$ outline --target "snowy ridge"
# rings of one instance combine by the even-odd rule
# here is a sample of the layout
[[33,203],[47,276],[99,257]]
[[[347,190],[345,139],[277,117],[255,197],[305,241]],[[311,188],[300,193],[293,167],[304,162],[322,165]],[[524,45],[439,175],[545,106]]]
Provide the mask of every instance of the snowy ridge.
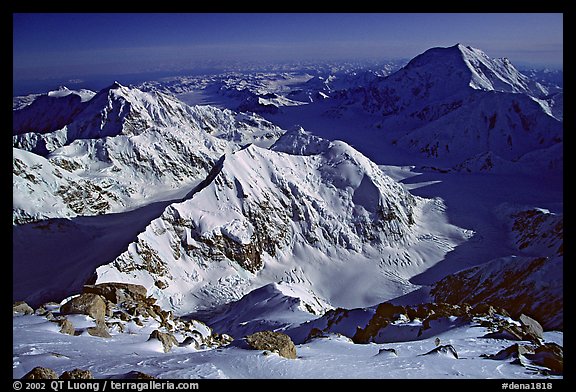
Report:
[[[256,115],[243,115],[210,107],[190,107],[174,99],[159,93],[150,94],[116,84],[102,91],[89,101],[89,106],[68,125],[63,128],[47,134],[31,133],[14,136],[14,143],[16,147],[46,156],[49,164],[73,173],[98,187],[109,190],[119,202],[108,211],[116,212],[121,210],[120,206],[131,208],[151,201],[165,193],[188,187],[190,189],[205,177],[222,154],[239,149],[238,143],[254,142],[266,146],[272,144],[284,131]],[[34,207],[32,202],[28,203],[29,215],[37,218],[75,216],[68,209],[52,209],[48,202],[39,200]],[[90,209],[80,206],[76,209],[78,214],[91,214]],[[53,186],[48,193],[52,194],[59,189]],[[47,198],[37,193],[33,198]],[[77,199],[73,203],[82,203],[82,199]],[[23,199],[16,191],[17,199]]]
[[[113,262],[97,269],[98,281],[127,281],[142,284],[162,303],[181,313],[203,306],[236,300],[253,288],[293,276],[289,281],[299,281],[329,303],[371,302],[382,296],[404,293],[407,278],[426,268],[425,263],[432,263],[465,238],[464,232],[446,223],[441,217],[443,210],[438,200],[430,201],[413,197],[400,185],[383,174],[378,167],[354,149],[342,142],[333,142],[318,155],[300,156],[266,150],[252,145],[223,158],[209,176],[209,181],[184,202],[172,204],[161,217],[153,221],[129,248]],[[360,275],[368,281],[384,276],[390,283],[376,288],[370,284],[344,293],[331,282],[323,282],[335,272],[344,280]],[[434,225],[427,225],[425,219],[437,215],[439,219]],[[369,261],[378,254],[381,262]]]

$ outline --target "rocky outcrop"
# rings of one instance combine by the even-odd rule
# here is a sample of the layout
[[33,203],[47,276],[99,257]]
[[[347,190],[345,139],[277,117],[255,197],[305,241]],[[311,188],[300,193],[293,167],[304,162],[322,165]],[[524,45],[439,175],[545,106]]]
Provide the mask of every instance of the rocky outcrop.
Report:
[[156,377],[150,375],[139,371],[131,371],[123,375],[119,378],[126,379],[136,379],[149,380],[156,379]]
[[546,329],[563,329],[563,257],[540,257],[536,258],[514,257],[498,259],[482,265],[464,270],[447,276],[434,284],[430,293],[435,300],[452,304],[460,304],[467,303],[471,305],[484,304],[506,309],[512,317],[517,319],[523,314],[535,319]]
[[87,331],[89,335],[97,337],[107,338],[111,338],[107,325],[103,322],[98,322],[97,321],[96,326],[87,328]]
[[143,286],[134,284],[115,282],[108,282],[95,285],[85,285],[83,289],[83,293],[90,293],[98,295],[115,304],[123,303],[127,301],[142,302],[146,300],[147,294],[147,289]]
[[49,368],[41,367],[36,367],[21,378],[23,379],[58,379],[58,376],[55,371]]
[[378,305],[375,315],[370,320],[367,325],[363,328],[358,327],[356,334],[351,339],[356,343],[368,343],[381,329],[386,327],[388,324],[397,319],[402,315],[406,315],[406,309],[402,306],[396,306],[386,302]]
[[284,333],[269,331],[262,331],[246,336],[246,341],[250,347],[256,350],[268,350],[277,353],[281,356],[290,359],[296,359],[297,355],[295,346],[290,337]]
[[557,344],[553,343],[546,343],[534,349],[534,353],[526,353],[526,357],[530,360],[532,364],[545,367],[549,369],[552,374],[560,375],[563,374],[563,348]]
[[539,322],[528,316],[524,314],[520,314],[519,320],[521,324],[522,330],[526,336],[528,336],[530,340],[535,341],[533,340],[543,339],[543,329]]
[[18,301],[13,304],[13,315],[21,314],[28,315],[34,314],[34,310],[27,303],[23,301]]
[[73,298],[61,306],[60,311],[61,314],[84,314],[89,316],[98,321],[104,322],[107,306],[106,308],[106,303],[101,296],[91,293],[85,293]]

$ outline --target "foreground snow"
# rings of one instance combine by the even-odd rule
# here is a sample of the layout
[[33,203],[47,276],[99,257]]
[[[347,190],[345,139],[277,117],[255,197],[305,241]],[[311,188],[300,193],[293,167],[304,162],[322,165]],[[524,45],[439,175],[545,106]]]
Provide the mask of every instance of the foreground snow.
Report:
[[[430,378],[508,379],[515,378],[560,378],[553,376],[545,376],[508,360],[500,361],[482,358],[480,354],[494,354],[513,343],[502,339],[480,338],[488,331],[484,327],[469,325],[454,328],[438,335],[443,344],[451,344],[458,353],[458,359],[448,354],[424,355],[435,348],[434,337],[416,341],[380,344],[355,344],[346,337],[335,335],[316,339],[296,346],[298,358],[294,360],[286,359],[274,354],[264,355],[262,351],[249,350],[232,345],[217,349],[195,350],[191,346],[174,348],[170,353],[164,353],[159,342],[146,342],[147,338],[154,326],[134,327],[136,333],[112,333],[112,338],[106,339],[86,335],[71,336],[58,333],[58,326],[39,316],[28,315],[13,318],[13,330],[15,341],[13,348],[13,378],[19,378],[36,366],[50,367],[59,373],[76,368],[91,370],[95,378],[118,377],[135,370],[160,378],[183,379],[214,378],[218,379],[237,378],[261,379],[296,378],[314,378],[323,379],[346,378],[373,379],[382,378],[407,379]],[[563,334],[559,332],[545,332],[545,340],[563,345]],[[395,350],[397,354],[380,350],[385,348]]]

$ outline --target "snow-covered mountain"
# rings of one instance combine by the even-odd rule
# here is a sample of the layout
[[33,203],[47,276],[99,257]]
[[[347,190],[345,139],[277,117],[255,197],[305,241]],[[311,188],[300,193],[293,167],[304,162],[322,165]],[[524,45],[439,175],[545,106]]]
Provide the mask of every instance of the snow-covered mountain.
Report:
[[[441,201],[421,199],[413,196],[401,185],[385,175],[378,167],[356,150],[342,142],[330,142],[309,136],[301,130],[287,132],[269,151],[252,145],[238,151],[224,155],[203,183],[184,202],[171,204],[114,262],[97,269],[97,282],[124,281],[142,284],[165,306],[182,313],[198,308],[236,300],[253,288],[277,281],[297,282],[331,304],[370,303],[382,297],[400,295],[409,285],[407,279],[432,264],[470,234],[445,222]],[[362,287],[343,289],[358,279],[366,280]]]
[[[273,143],[284,131],[256,115],[240,114],[207,106],[190,107],[175,99],[160,93],[147,93],[115,83],[85,102],[86,106],[82,111],[76,114],[68,125],[49,133],[30,132],[13,136],[15,148],[26,150],[39,155],[34,159],[79,177],[73,182],[77,183],[80,179],[106,191],[107,195],[118,201],[102,209],[98,209],[99,213],[120,211],[124,206],[128,208],[153,201],[155,197],[180,188],[191,188],[204,178],[221,155],[239,148],[241,144],[254,143],[267,146]],[[18,213],[15,222],[20,222],[49,217],[64,217],[93,213],[97,211],[85,205],[88,201],[78,192],[69,195],[68,202],[78,206],[73,208],[55,208],[52,199],[60,199],[70,186],[52,181],[48,186],[47,194],[36,185],[31,185],[28,177],[15,173],[17,207]],[[22,209],[21,201],[26,198],[27,210]],[[42,113],[51,113],[52,106],[47,106]],[[29,107],[40,108],[42,100],[38,104],[32,103]],[[40,122],[43,117],[32,117],[34,121]]]
[[359,106],[370,113],[382,117],[375,125],[392,138],[392,144],[431,157],[448,159],[454,165],[480,154],[493,153],[508,161],[516,161],[526,154],[545,149],[563,141],[562,117],[558,115],[558,106],[562,107],[561,96],[549,96],[546,88],[521,73],[506,59],[492,59],[480,50],[458,44],[452,47],[430,49],[413,59],[404,67],[389,76],[380,78],[364,86],[344,90],[332,95],[340,100],[342,109],[352,106]]
[[93,98],[96,93],[89,90],[70,90],[63,86],[57,90],[48,92],[47,94],[34,95],[30,97],[24,97],[14,102],[13,125],[13,134],[21,134],[29,132],[46,133],[55,131],[71,123],[75,117],[87,106],[87,101]]

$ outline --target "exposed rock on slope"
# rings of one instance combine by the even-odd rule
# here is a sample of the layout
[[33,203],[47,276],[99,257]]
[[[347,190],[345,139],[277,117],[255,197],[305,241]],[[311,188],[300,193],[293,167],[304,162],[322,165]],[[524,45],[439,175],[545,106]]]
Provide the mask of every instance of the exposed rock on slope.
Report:
[[435,300],[456,304],[465,303],[475,304],[480,303],[487,303],[507,309],[513,317],[518,317],[524,313],[537,320],[545,329],[563,329],[563,260],[559,257],[542,257],[538,258],[516,257],[510,257],[495,260],[483,265],[464,270],[458,273],[445,277],[433,286],[431,294]]

